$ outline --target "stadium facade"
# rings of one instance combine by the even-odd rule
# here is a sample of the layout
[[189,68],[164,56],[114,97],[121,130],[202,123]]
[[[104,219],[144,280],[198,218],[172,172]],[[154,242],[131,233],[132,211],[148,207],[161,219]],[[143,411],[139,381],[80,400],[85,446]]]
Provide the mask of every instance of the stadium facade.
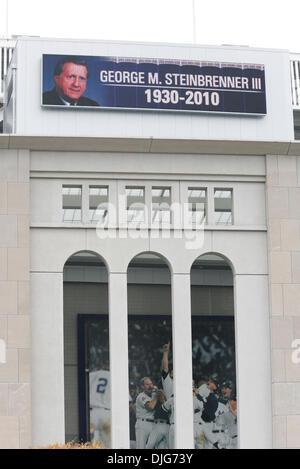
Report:
[[[129,383],[136,387],[144,372],[154,380],[162,357],[162,346],[171,339],[174,372],[175,448],[194,448],[192,380],[216,374],[216,381],[229,377],[236,383],[238,448],[300,448],[300,365],[296,356],[300,341],[300,144],[297,139],[298,60],[287,51],[231,46],[210,46],[100,41],[59,40],[24,37],[17,40],[5,80],[3,133],[0,137],[0,335],[2,351],[0,367],[0,448],[24,448],[81,438],[91,439],[89,388],[91,368],[101,361],[109,371],[110,388],[109,417],[112,448],[129,448],[131,439],[128,399]],[[73,106],[45,103],[43,96],[55,74],[51,68],[60,56],[90,57],[89,84],[99,63],[116,62],[112,71],[100,72],[101,90],[91,87],[85,92],[90,104]],[[148,108],[125,97],[139,85],[146,94]],[[194,108],[190,110],[181,102],[182,90],[191,90]],[[145,87],[145,72],[137,73],[139,63],[145,63],[153,86]],[[166,81],[163,85],[154,73],[165,66]],[[182,225],[185,208],[191,224]],[[103,381],[97,388],[101,394],[107,383]],[[215,69],[222,70],[216,79]]]

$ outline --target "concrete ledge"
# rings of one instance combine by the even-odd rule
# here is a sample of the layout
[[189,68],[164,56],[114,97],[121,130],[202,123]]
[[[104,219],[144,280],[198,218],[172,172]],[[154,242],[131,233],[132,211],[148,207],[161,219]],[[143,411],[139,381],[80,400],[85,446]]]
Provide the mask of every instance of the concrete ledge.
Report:
[[292,141],[246,141],[238,140],[236,141],[230,140],[166,139],[148,138],[119,138],[59,136],[46,136],[1,134],[0,137],[0,149],[26,149],[34,151],[74,151],[97,152],[120,152],[143,153],[165,153],[178,154],[182,153],[195,154],[216,154],[237,155],[241,154],[254,155],[300,155],[300,142]]

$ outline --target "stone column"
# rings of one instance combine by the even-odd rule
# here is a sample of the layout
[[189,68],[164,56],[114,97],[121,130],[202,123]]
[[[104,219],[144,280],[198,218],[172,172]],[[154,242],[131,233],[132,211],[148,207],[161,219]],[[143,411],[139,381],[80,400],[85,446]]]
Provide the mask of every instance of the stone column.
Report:
[[127,273],[109,273],[109,329],[110,351],[111,394],[111,426],[112,432],[111,434],[112,448],[119,449],[124,449],[129,448],[129,396],[128,373],[128,328],[127,305]]
[[32,323],[32,348],[35,352],[32,356],[32,397],[34,404],[32,411],[33,446],[45,445],[56,443],[65,443],[65,424],[64,411],[65,407],[64,396],[64,350],[63,346],[64,332],[63,309],[63,273],[49,272],[32,272],[31,278],[32,303],[31,307]]
[[191,295],[190,274],[172,274],[172,316],[173,338],[174,381],[175,419],[175,447],[180,449],[185,448],[194,448],[193,412],[192,389],[192,357],[191,334]]
[[30,209],[29,198],[29,151],[0,150],[0,339],[6,351],[5,363],[0,363],[0,449],[11,448],[16,449],[29,447],[31,443],[30,387],[30,317],[29,294],[29,213]]
[[238,430],[239,448],[244,449],[267,449],[272,447],[272,417],[271,394],[270,347],[270,333],[268,299],[268,275],[235,275],[234,289],[235,301],[235,321],[236,351],[238,394]]
[[275,448],[300,448],[300,363],[293,362],[293,352],[297,351],[293,347],[295,340],[300,339],[300,182],[299,178],[300,164],[299,157],[293,156],[286,156],[268,155],[266,159],[267,177],[268,248],[269,254],[271,315],[272,335],[272,356],[273,416],[273,435]]

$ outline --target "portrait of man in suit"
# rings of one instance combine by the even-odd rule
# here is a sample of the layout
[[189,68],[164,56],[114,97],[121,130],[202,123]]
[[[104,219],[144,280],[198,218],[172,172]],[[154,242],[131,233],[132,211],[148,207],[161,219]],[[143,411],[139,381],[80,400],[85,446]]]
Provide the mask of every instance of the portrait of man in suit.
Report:
[[43,93],[43,105],[50,105],[81,106],[100,106],[97,102],[87,97],[83,96],[87,86],[88,74],[88,68],[86,63],[82,58],[74,56],[69,56],[63,58],[57,62],[54,71],[54,81],[55,85],[53,89]]

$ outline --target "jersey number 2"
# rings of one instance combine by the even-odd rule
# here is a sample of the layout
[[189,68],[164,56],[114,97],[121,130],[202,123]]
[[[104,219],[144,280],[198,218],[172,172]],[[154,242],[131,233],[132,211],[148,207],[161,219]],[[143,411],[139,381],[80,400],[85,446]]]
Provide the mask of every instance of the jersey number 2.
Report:
[[105,393],[105,389],[107,385],[108,381],[108,380],[104,378],[100,378],[99,380],[99,384],[97,386],[97,393]]

